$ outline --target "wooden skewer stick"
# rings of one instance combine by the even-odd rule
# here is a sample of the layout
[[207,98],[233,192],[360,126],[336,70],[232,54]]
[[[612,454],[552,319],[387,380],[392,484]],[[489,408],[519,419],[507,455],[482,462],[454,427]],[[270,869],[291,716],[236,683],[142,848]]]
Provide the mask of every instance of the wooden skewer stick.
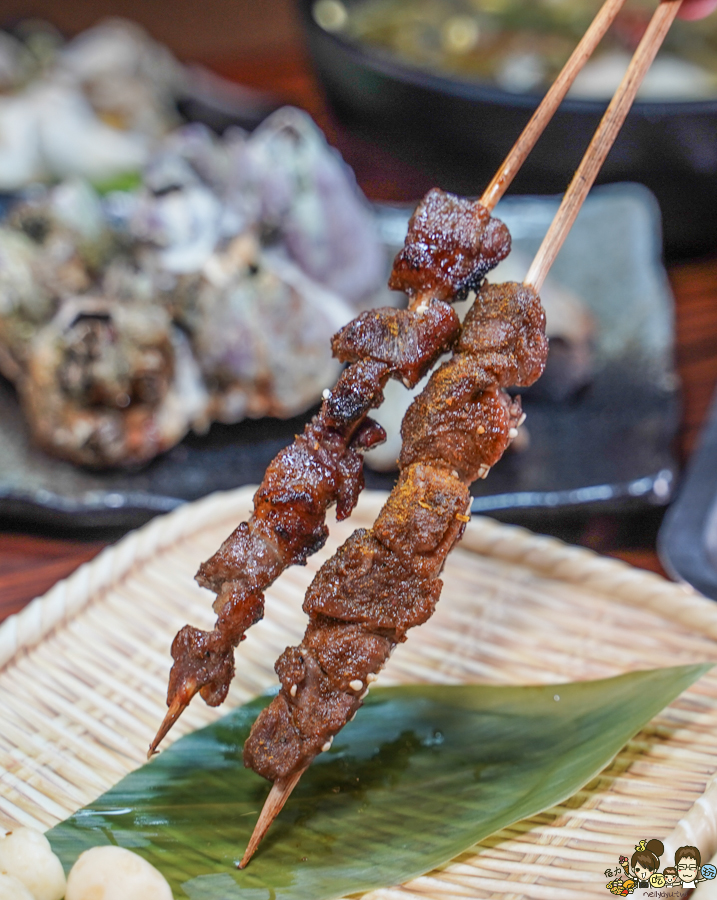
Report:
[[291,793],[306,769],[305,768],[285,778],[280,778],[275,781],[263,807],[242,860],[238,865],[239,870],[245,868],[253,856],[259,844],[265,835],[272,823],[283,807]]
[[186,691],[175,697],[164,718],[150,746],[146,757],[150,759],[159,752],[157,748],[167,734],[189,704],[197,689]]
[[682,0],[661,0],[640,43],[637,48],[628,69],[603,118],[564,196],[560,207],[532,263],[525,279],[525,284],[539,291],[551,266],[563,244],[596,177],[605,160],[630,109],[644,77],[660,47],[681,5]]
[[525,128],[480,199],[482,205],[492,211],[510,185],[569,90],[574,80],[594,51],[624,4],[626,0],[605,0],[604,4],[576,47],[569,59],[541,102]]

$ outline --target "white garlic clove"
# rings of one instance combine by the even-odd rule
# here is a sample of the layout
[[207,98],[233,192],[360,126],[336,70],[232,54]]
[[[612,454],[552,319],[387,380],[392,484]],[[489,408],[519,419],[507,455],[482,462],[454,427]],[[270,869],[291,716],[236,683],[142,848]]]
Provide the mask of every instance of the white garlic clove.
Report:
[[5,874],[0,874],[0,900],[34,900],[33,896],[21,881],[13,876]]
[[61,900],[65,892],[65,875],[59,859],[54,853],[47,838],[39,830],[19,826],[0,839],[0,873],[13,876],[25,886],[34,900]]
[[147,861],[133,852],[117,846],[93,847],[81,854],[68,876],[65,900],[140,900],[173,900],[171,889],[161,873]]

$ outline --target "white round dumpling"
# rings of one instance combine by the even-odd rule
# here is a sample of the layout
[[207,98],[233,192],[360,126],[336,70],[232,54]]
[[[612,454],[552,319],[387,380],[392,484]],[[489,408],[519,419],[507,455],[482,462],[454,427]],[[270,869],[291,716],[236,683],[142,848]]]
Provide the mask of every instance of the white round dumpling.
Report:
[[52,850],[49,841],[40,831],[30,828],[18,827],[0,839],[0,873],[13,876],[25,885],[34,900],[61,900],[65,891],[65,875],[59,859]]
[[158,900],[173,900],[171,889],[161,873],[143,858],[128,850],[115,846],[94,847],[81,854],[68,876],[65,900]]
[[34,900],[33,896],[21,881],[12,875],[0,874],[0,900]]

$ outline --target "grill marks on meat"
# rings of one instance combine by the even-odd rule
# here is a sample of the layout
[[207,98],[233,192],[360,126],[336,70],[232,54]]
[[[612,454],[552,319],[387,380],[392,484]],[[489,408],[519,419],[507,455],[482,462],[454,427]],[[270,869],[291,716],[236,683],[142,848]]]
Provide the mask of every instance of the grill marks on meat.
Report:
[[403,248],[396,256],[388,287],[408,292],[409,296],[425,295],[444,300],[463,300],[468,292],[478,288],[486,274],[508,255],[511,245],[510,233],[503,223],[491,217],[489,211],[478,202],[473,202],[435,188],[428,192],[416,209],[409,223],[408,234]]
[[334,736],[360,707],[369,686],[397,643],[405,640],[407,630],[426,621],[433,613],[443,585],[439,577],[447,555],[460,537],[468,520],[469,483],[485,475],[516,435],[521,416],[520,404],[501,389],[512,384],[530,385],[541,373],[547,354],[544,313],[533,289],[512,283],[483,287],[466,319],[452,359],[436,371],[403,420],[399,480],[371,530],[358,529],[321,568],[307,591],[304,607],[310,621],[301,646],[287,649],[276,664],[282,690],[257,720],[244,748],[245,764],[272,781],[301,772],[318,753],[329,748]]
[[[420,379],[442,353],[450,348],[460,332],[460,324],[454,310],[439,300],[416,312],[387,309],[375,310],[343,329],[334,341],[335,354],[350,364],[302,434],[272,461],[254,498],[254,514],[230,535],[215,555],[201,565],[195,579],[217,595],[213,608],[219,617],[212,633],[185,625],[172,644],[173,665],[168,690],[168,707],[185,706],[198,691],[210,706],[224,701],[234,672],[234,649],[244,637],[245,631],[263,616],[264,591],[288,565],[301,565],[325,544],[328,533],[325,521],[328,508],[335,503],[337,519],[348,517],[363,486],[363,451],[386,438],[382,428],[367,415],[383,401],[382,390],[390,376],[411,384]],[[325,703],[339,702],[338,696],[326,694]],[[317,690],[325,691],[319,678]]]

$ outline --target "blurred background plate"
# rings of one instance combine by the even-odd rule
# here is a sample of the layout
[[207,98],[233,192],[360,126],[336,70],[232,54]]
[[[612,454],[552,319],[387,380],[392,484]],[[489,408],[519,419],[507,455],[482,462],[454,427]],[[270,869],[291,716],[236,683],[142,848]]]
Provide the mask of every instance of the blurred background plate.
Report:
[[[297,0],[312,61],[333,111],[346,127],[386,147],[446,189],[465,195],[476,191],[476,186],[488,183],[539,102],[541,86],[508,91],[486,80],[474,80],[434,68],[413,66],[386,47],[350,39],[335,21],[330,30],[317,24],[319,0]],[[717,95],[710,99],[638,101],[633,107],[597,179],[602,183],[633,181],[647,185],[656,194],[663,213],[666,252],[671,259],[713,251],[717,215]],[[515,179],[514,190],[521,194],[546,194],[562,192],[570,180],[607,105],[607,100],[569,99],[565,100]],[[545,26],[535,19],[561,4],[523,4],[522,18],[533,23],[539,38]],[[497,4],[415,3],[410,7],[445,11],[447,17],[456,6],[492,10]],[[366,0],[327,0],[350,18],[354,9],[367,7]],[[717,55],[698,41],[696,53],[717,63]],[[702,26],[690,25],[688,37]],[[395,11],[397,3],[381,5]]]
[[[530,442],[526,449],[506,455],[486,480],[474,485],[474,511],[498,511],[503,519],[520,519],[525,510],[564,509],[597,505],[604,509],[663,504],[670,499],[676,467],[670,448],[678,423],[678,396],[673,364],[673,304],[660,256],[660,226],[658,206],[649,191],[634,184],[601,187],[588,199],[552,271],[553,282],[583,304],[597,324],[592,370],[587,383],[567,400],[529,392],[524,398]],[[214,425],[206,435],[191,437],[141,470],[94,472],[49,457],[31,445],[10,383],[0,384],[0,516],[31,522],[86,526],[134,526],[158,513],[212,492],[259,482],[270,459],[293,439],[311,413],[289,420],[247,420],[235,425]],[[513,232],[515,267],[533,255],[558,205],[557,198],[505,198],[497,212]],[[375,216],[385,243],[393,251],[403,242],[409,210],[379,206]],[[395,474],[366,471],[368,487],[390,488]],[[504,272],[504,277],[521,279],[523,273]]]
[[658,537],[658,551],[662,564],[673,579],[688,583],[707,597],[717,600],[717,394],[696,452],[692,457],[675,501],[667,513]]

